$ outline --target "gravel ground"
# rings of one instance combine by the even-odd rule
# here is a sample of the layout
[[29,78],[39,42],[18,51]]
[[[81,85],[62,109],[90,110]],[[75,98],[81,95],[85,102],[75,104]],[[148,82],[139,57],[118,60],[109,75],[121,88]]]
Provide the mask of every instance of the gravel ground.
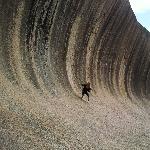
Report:
[[61,98],[57,97],[53,98],[47,95],[42,94],[33,88],[31,92],[25,88],[20,89],[11,84],[3,79],[0,83],[5,82],[5,86],[2,86],[0,93],[1,93],[0,108],[0,144],[2,150],[26,150],[30,149],[39,150],[72,150],[76,149],[95,150],[122,150],[126,149],[141,150],[150,150],[150,122],[147,110],[140,104],[136,104],[127,99],[116,99],[107,95],[105,98],[104,94],[100,96],[91,97],[89,102],[85,96],[82,101],[79,97],[73,96],[71,97],[63,95]]

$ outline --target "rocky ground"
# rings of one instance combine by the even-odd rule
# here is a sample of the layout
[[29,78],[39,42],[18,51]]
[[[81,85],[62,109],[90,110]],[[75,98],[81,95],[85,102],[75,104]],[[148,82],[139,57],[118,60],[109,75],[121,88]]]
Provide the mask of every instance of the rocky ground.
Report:
[[[144,107],[139,107],[140,104],[136,104],[127,99],[122,100],[114,98],[110,96],[100,98],[91,96],[89,102],[85,96],[82,101],[79,97],[64,97],[64,95],[60,98],[53,98],[47,95],[43,96],[40,93],[33,96],[33,92],[39,93],[34,89],[25,95],[25,91],[21,90],[16,87],[15,92],[13,87],[9,85],[9,90],[5,83],[6,87],[1,88],[1,92],[0,109],[0,144],[2,150],[26,150],[30,149],[41,150],[72,150],[76,149],[87,150],[107,150],[123,150],[127,149],[136,150],[149,150],[150,146],[150,124],[149,116]],[[10,91],[6,94],[6,88]]]

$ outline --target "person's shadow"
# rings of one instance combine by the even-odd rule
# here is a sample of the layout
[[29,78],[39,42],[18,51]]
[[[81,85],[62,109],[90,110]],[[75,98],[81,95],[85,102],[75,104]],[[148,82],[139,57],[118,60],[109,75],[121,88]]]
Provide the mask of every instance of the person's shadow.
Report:
[[78,98],[82,101],[86,103],[90,102],[87,100],[89,99],[86,100],[85,96],[83,99],[81,96],[77,95],[75,96]]

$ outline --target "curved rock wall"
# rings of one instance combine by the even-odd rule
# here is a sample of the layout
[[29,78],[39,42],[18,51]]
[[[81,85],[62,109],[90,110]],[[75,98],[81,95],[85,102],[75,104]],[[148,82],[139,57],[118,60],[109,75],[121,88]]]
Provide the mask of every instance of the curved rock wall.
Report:
[[131,9],[128,1],[122,0],[101,1],[103,0],[89,1],[80,0],[72,1],[55,1],[46,0],[44,1],[29,1],[1,2],[1,69],[8,79],[17,84],[22,83],[22,79],[27,80],[39,89],[43,86],[50,92],[56,91],[60,88],[66,91],[70,91],[79,94],[79,86],[81,82],[90,81],[95,91],[104,87],[113,94],[131,97],[133,95],[139,98],[149,98],[149,87],[150,83],[149,70],[149,32],[144,29],[137,21]]

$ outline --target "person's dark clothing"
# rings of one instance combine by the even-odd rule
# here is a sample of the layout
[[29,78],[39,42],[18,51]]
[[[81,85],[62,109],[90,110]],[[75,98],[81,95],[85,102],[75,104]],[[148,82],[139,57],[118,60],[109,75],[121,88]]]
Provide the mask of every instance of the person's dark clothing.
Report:
[[87,93],[91,91],[90,84],[89,85],[87,84],[82,84],[83,87],[82,92],[82,99],[85,93],[88,97],[88,101],[89,99],[89,93]]

